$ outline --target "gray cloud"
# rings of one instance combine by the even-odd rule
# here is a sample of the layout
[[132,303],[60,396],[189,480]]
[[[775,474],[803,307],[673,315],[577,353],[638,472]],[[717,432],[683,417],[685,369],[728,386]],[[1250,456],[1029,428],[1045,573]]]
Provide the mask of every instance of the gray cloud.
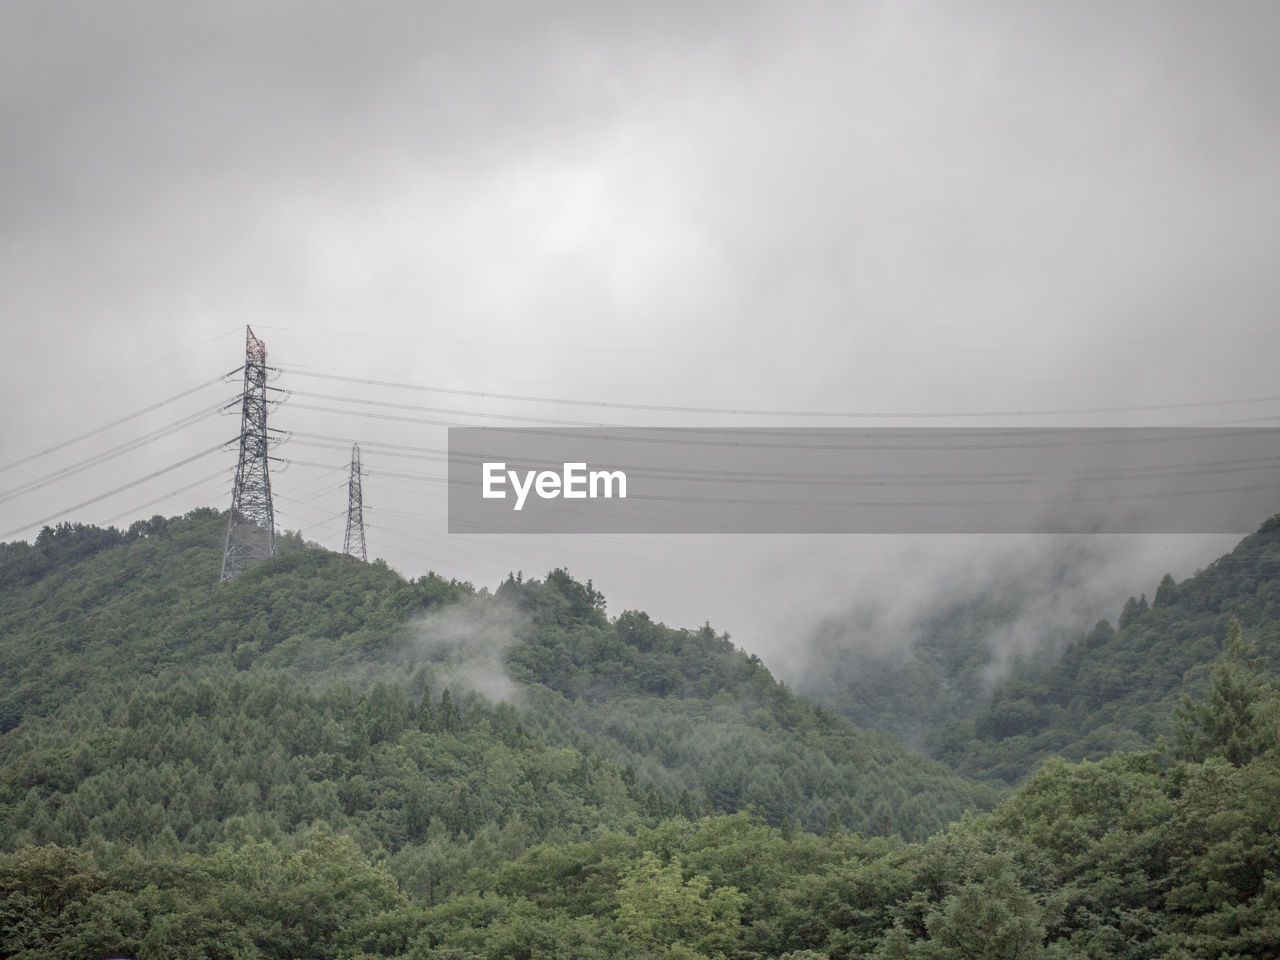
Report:
[[[236,366],[244,323],[254,324],[278,365],[487,391],[720,407],[856,409],[901,412],[1072,409],[1234,399],[1273,394],[1280,152],[1274,104],[1276,9],[1261,3],[755,4],[6,4],[0,15],[0,220],[0,305],[6,323],[0,442],[16,458]],[[893,581],[882,558],[908,548],[876,541],[557,538],[512,541],[445,537],[438,485],[370,476],[365,485],[372,549],[409,574],[432,568],[492,585],[511,568],[537,575],[566,562],[607,592],[612,611],[641,606],[674,623],[712,622],[752,648],[784,655],[805,618],[847,603],[851,581]],[[3,530],[42,517],[227,438],[235,424],[213,420],[108,470],[0,506]],[[337,547],[341,541],[339,476],[297,464],[276,478],[282,524]],[[304,411],[285,403],[274,422],[295,432],[441,448],[444,431],[423,425]],[[1266,403],[1110,416],[976,418],[968,424],[1167,424],[1277,415]],[[81,513],[98,522],[156,497],[163,513],[226,502],[226,479],[162,500],[201,474],[183,471]],[[424,397],[362,386],[360,396],[509,415],[566,416],[563,407]],[[1126,594],[1213,558],[1203,543],[1128,566]],[[954,544],[914,542],[909,549],[952,569]],[[339,466],[342,456],[296,444],[280,455]],[[384,459],[369,448],[367,465],[429,474],[435,466]],[[596,409],[575,417],[637,424],[656,419]],[[663,425],[746,424],[727,417],[662,418]]]

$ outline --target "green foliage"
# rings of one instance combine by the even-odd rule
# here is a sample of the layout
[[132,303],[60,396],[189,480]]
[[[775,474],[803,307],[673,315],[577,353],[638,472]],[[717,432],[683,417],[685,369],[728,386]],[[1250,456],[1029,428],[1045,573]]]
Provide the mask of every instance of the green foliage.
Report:
[[[796,697],[712,628],[673,630],[631,611],[610,622],[599,593],[556,570],[543,581],[512,578],[491,597],[434,575],[408,583],[379,566],[344,564],[302,545],[224,585],[215,583],[219,517],[212,511],[110,535],[70,527],[37,546],[6,545],[0,607],[8,729],[0,735],[0,956],[20,958],[521,958],[1008,957],[1245,958],[1280,954],[1280,697],[1266,669],[1275,626],[1234,587],[1218,584],[1213,622],[1227,642],[1217,664],[1189,667],[1178,748],[1046,762],[997,806],[992,793]],[[1110,703],[1097,691],[1069,693],[1034,686],[1025,675],[977,722],[996,745],[1022,739],[1019,757],[1041,749],[1079,702]],[[1099,654],[1098,681],[1120,669],[1112,657],[1141,641],[1166,655],[1185,621],[1159,619],[1201,595],[1202,585],[1168,584],[1118,632],[1100,626],[1078,646]],[[473,688],[506,668],[515,680],[491,687],[511,702],[487,700]],[[1256,538],[1241,547],[1259,570],[1272,547]],[[1115,710],[1096,747],[1126,729]]]
[[1177,713],[1179,751],[1181,756],[1194,761],[1202,761],[1210,756],[1221,756],[1237,767],[1276,747],[1277,741],[1274,720],[1280,700],[1280,692],[1244,660],[1250,652],[1243,639],[1239,620],[1233,617],[1229,622],[1225,652],[1213,668],[1208,702],[1198,703],[1186,695]]
[[[640,612],[626,611],[612,625],[602,616],[599,597],[558,571],[545,581],[509,579],[498,592],[498,600],[532,612],[532,622],[507,657],[514,676],[532,686],[530,726],[552,739],[569,730],[585,736],[593,749],[659,788],[651,806],[654,813],[696,815],[703,807],[693,798],[704,798],[718,811],[756,810],[775,826],[792,818],[808,830],[823,830],[829,821],[862,831],[925,837],[970,810],[990,809],[996,799],[995,791],[957,778],[940,765],[909,754],[886,736],[855,729],[828,710],[812,706],[776,682],[758,658],[745,655],[707,625],[696,631],[670,629]],[[902,800],[891,813],[875,802],[886,794]]]
[[882,941],[876,956],[887,958],[938,958],[942,960],[1030,960],[1046,956],[1044,927],[1041,921],[1042,909],[1022,887],[1011,869],[1006,867],[977,881],[966,883],[929,911],[925,921],[926,938],[913,942],[903,926],[896,926]]
[[[460,689],[449,679],[509,674],[504,693],[523,705],[522,729],[549,746],[590,751],[635,774],[646,816],[756,809],[775,825],[790,819],[813,831],[831,822],[855,829],[925,837],[968,809],[990,809],[996,793],[908,754],[884,736],[865,733],[793,696],[762,665],[709,627],[675,631],[636,611],[608,620],[600,592],[557,569],[542,580],[511,577],[492,598],[432,575],[407,583],[383,566],[352,563],[300,544],[227,583],[216,582],[224,518],[211,510],[148,525],[144,534],[95,537],[90,527],[47,538],[65,546],[67,562],[0,599],[1,661],[8,682],[0,692],[0,725],[44,732],[108,722],[89,738],[95,743],[124,726],[139,733],[131,742],[176,741],[193,749],[206,732],[189,724],[193,711],[219,730],[247,719],[243,688],[235,683],[279,670],[323,687],[368,686],[358,716],[330,711],[310,723],[305,705],[246,711],[265,726],[198,749],[197,757],[232,749],[235,737],[253,736],[256,758],[272,757],[269,776],[214,773],[221,797],[215,819],[248,811],[252,789],[282,830],[309,816],[333,817],[363,808],[361,797],[408,798],[409,817],[378,816],[375,835],[394,852],[398,819],[415,839],[426,830],[424,790],[335,787],[348,768],[327,758],[368,765],[412,723],[422,734],[459,734],[463,725]],[[197,813],[169,810],[161,793],[102,812],[97,804],[122,799],[103,769],[101,798],[90,791],[73,800],[60,826],[42,824],[37,803],[8,823],[26,839],[77,842],[88,828],[119,835],[170,825],[181,842],[213,843],[221,834]],[[454,832],[468,833],[498,815],[493,804],[454,815],[466,792],[459,789],[448,803],[436,795],[429,801]],[[79,791],[77,773],[59,760],[52,764],[60,779],[20,786],[0,776],[0,793],[37,787],[43,799]],[[44,752],[77,753],[71,737],[42,746]],[[174,687],[157,703],[147,683],[153,676]],[[277,700],[271,680],[248,704]],[[419,693],[427,684],[441,691],[438,705]],[[876,800],[887,795],[901,800],[892,811]],[[301,772],[302,757],[326,757]],[[527,818],[540,830],[556,818]],[[195,708],[191,683],[203,685]],[[198,774],[179,774],[184,787]],[[385,774],[365,771],[372,784]],[[47,728],[39,718],[58,714]]]
[[352,934],[373,918],[405,905],[392,876],[382,867],[368,863],[351,840],[318,828],[307,833],[288,846],[261,841],[222,845],[206,857],[143,859],[135,854],[98,858],[52,846],[25,849],[0,856],[0,949],[6,958],[70,958],[128,954],[139,958],[270,957],[337,957],[354,944]]
[[[1208,716],[1191,717],[1183,705],[1187,696],[1202,698],[1214,682],[1220,687],[1212,696],[1233,697],[1238,708],[1257,691],[1227,690],[1231,677],[1211,678],[1211,666],[1230,641],[1233,620],[1243,626],[1250,639],[1250,651],[1263,673],[1273,677],[1280,666],[1280,517],[1276,517],[1206,569],[1178,585],[1167,575],[1158,587],[1154,604],[1131,598],[1120,615],[1118,631],[1105,622],[1070,646],[1056,662],[1018,664],[978,714],[936,727],[926,740],[929,752],[961,772],[995,782],[1015,783],[1049,755],[1097,759],[1113,751],[1151,749],[1163,737],[1185,736],[1192,726],[1210,740],[1229,735],[1225,729],[1211,730],[1203,725]],[[1230,721],[1218,706],[1207,705],[1222,721],[1243,730],[1243,716]],[[1208,749],[1183,742],[1192,754]],[[1240,743],[1241,757],[1255,748]],[[1275,710],[1260,702],[1258,711]]]
[[648,951],[680,949],[702,956],[722,959],[735,942],[736,930],[745,896],[732,886],[712,889],[710,879],[700,874],[684,879],[678,856],[665,865],[653,852],[645,852],[639,861],[623,874],[618,887],[617,925],[626,941]]

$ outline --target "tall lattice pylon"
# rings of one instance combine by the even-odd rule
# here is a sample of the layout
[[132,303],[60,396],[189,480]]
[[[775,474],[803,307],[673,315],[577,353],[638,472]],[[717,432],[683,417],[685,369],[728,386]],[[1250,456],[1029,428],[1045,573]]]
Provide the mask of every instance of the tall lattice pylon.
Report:
[[345,555],[367,562],[366,543],[362,512],[361,468],[358,444],[353,444],[348,490],[349,498],[346,529],[343,551]]
[[275,554],[274,519],[268,469],[267,388],[266,348],[264,342],[255,337],[250,327],[246,327],[246,349],[239,454],[231,505],[221,577],[225,580]]

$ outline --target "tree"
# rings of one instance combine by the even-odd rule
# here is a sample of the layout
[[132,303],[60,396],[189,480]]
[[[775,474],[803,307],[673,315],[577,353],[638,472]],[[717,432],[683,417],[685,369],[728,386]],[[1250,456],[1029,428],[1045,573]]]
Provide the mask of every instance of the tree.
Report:
[[461,725],[459,710],[454,703],[450,690],[446,687],[443,691],[437,713],[437,725],[439,730],[450,733],[457,733]]
[[724,886],[712,890],[708,876],[695,875],[686,881],[682,880],[680,860],[676,856],[666,865],[650,850],[622,877],[618,892],[619,907],[617,918],[619,928],[627,939],[641,948],[655,952],[678,946],[712,957],[723,956],[733,945],[745,896],[734,887]]
[[1183,759],[1199,763],[1212,756],[1221,756],[1237,767],[1244,765],[1256,756],[1276,748],[1275,729],[1276,703],[1280,698],[1275,687],[1262,676],[1256,661],[1249,659],[1253,647],[1243,639],[1240,621],[1233,617],[1229,622],[1225,650],[1213,668],[1210,693],[1207,702],[1196,702],[1185,696],[1178,710],[1178,755]]

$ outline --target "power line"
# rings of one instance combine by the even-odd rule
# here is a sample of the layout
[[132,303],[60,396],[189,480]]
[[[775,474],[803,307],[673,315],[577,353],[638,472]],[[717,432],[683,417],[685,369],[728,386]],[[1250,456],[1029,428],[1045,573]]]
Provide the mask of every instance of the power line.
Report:
[[[697,445],[701,447],[754,447],[795,451],[799,449],[851,449],[847,444],[799,442],[804,439],[836,434],[869,438],[901,440],[913,434],[921,436],[930,428],[901,428],[897,432],[871,426],[857,428],[861,433],[851,434],[839,428],[786,428],[786,435],[793,442],[777,443],[781,428],[703,428],[703,434],[716,430],[730,431],[740,436],[757,436],[775,439],[752,442],[736,439],[712,440],[706,435],[681,439],[678,434],[695,428],[628,428],[581,423],[569,429],[636,430],[654,430],[659,434],[646,439],[645,443]],[[314,404],[290,402],[288,410],[303,410],[376,420],[452,428],[485,429],[480,426],[454,420],[436,420],[431,417],[413,417],[373,411],[345,410],[335,407],[321,407]],[[617,435],[576,433],[570,434],[558,430],[527,428],[527,433],[578,439],[617,440]],[[1242,431],[1262,429],[1242,425],[1234,431],[1223,430],[1212,425],[1200,425],[1195,428],[1170,428],[1179,430],[1202,429],[1222,436],[1237,435]],[[1038,430],[1046,439],[1036,445],[1054,445],[1049,438],[1069,428],[1046,426],[1042,428],[1017,428],[1023,433],[1028,430]],[[932,449],[987,449],[992,445],[952,442],[946,445],[936,444]],[[1015,428],[981,428],[983,435],[999,434]],[[1034,444],[1019,442],[1005,445],[1027,448]],[[969,428],[966,433],[978,435],[979,428]],[[937,428],[938,431],[950,431],[950,428]],[[1124,440],[1116,439],[1113,443],[1122,444]],[[1177,439],[1171,433],[1169,439]]]
[[[1017,484],[1052,476],[1057,479],[1076,481],[1093,480],[1116,480],[1137,477],[1165,478],[1231,474],[1275,467],[1280,461],[1279,455],[1261,457],[1205,460],[1144,466],[1114,466],[1068,474],[1000,471],[989,473],[879,473],[813,472],[807,473],[704,469],[690,467],[670,468],[613,463],[611,468],[625,470],[629,476],[697,482],[750,483],[850,486],[870,483],[879,485],[886,481],[904,485],[934,485]],[[382,450],[384,456],[440,463],[455,461],[483,462],[484,457],[474,454],[451,454],[447,449],[365,441],[366,446]],[[306,433],[290,433],[291,439],[301,445],[330,450],[344,449],[348,441],[340,437]],[[521,459],[522,466],[562,467],[562,460]],[[948,446],[947,449],[981,450],[989,448],[983,444]],[[1035,444],[1008,444],[1031,449]]]
[[142,370],[207,345],[235,332],[239,328],[232,328],[191,346],[174,352],[94,383],[82,386],[57,398],[50,399],[22,410],[10,413],[0,418],[0,422],[4,422],[16,416],[20,416],[32,411],[69,398],[124,378]]
[[[1050,380],[1046,378],[1016,381],[998,381],[985,378],[979,383],[910,382],[896,376],[890,383],[866,380],[860,377],[857,384],[792,386],[783,384],[757,382],[746,384],[724,385],[680,382],[678,389],[684,391],[795,393],[834,393],[864,392],[869,389],[907,391],[934,390],[983,390],[1054,386],[1090,387],[1114,382],[1109,377],[1094,377]],[[670,392],[677,387],[670,383],[652,383],[592,382],[505,377],[500,378],[472,376],[468,377],[446,374],[432,374],[435,380],[463,382],[502,382],[513,384],[593,389],[625,389]],[[415,376],[417,371],[374,369],[345,369],[344,374],[377,374],[387,376]],[[296,371],[331,371],[335,369],[330,365],[295,363],[290,368]]]
[[220,469],[214,473],[194,482],[166,493],[143,503],[126,511],[122,511],[103,522],[110,524],[129,516],[136,516],[140,511],[156,504],[173,498],[198,487],[211,483],[215,480],[225,480],[226,474],[225,470]]
[[282,373],[334,381],[475,398],[558,405],[653,412],[716,415],[814,418],[887,419],[947,419],[1049,416],[1147,412],[1278,402],[1280,395],[1219,400],[1120,406],[1016,410],[932,411],[910,412],[808,410],[804,411],[749,408],[725,408],[562,398],[457,389],[299,370],[295,368],[281,368]]
[[221,403],[182,418],[135,439],[20,485],[0,494],[0,503],[42,488],[52,483],[99,465],[209,417],[219,412],[225,406]]
[[40,526],[52,520],[88,506],[162,475],[201,458],[224,449],[225,444],[219,444],[107,492],[58,511],[43,518],[30,522],[1,534],[0,541],[28,529]]
[[[339,375],[289,370],[296,375],[383,387],[439,393],[469,398],[494,399],[532,403],[558,404],[656,412],[802,417],[896,417],[900,418],[958,416],[1030,416],[1044,414],[1123,412],[1164,409],[1183,409],[1208,406],[1273,402],[1280,397],[1264,397],[1185,403],[1069,410],[1040,410],[881,414],[853,411],[807,411],[715,408],[558,398],[464,390]],[[465,411],[318,393],[295,391],[293,395],[360,405],[403,410],[415,410],[476,418],[492,418],[564,426],[579,426],[605,428],[604,424],[500,414],[470,413]],[[177,429],[211,412],[205,411],[159,429],[150,434],[56,471],[0,494],[0,501],[31,491],[102,462]],[[0,468],[9,469],[68,446],[152,411],[224,379],[225,375],[197,386],[124,417]],[[301,404],[291,405],[292,408],[344,415],[370,417],[391,421],[434,424],[442,426],[463,426],[461,423],[338,409]],[[433,461],[444,458],[433,455],[446,452],[435,448],[414,447],[407,445],[369,443],[386,451],[386,455]],[[413,474],[374,470],[371,475],[437,483],[442,482],[442,478]],[[77,509],[182,465],[195,458],[189,458],[163,470],[72,508]],[[937,477],[936,482],[990,482],[1001,478],[987,477],[976,479],[968,478]],[[705,479],[728,480],[727,471],[701,471],[708,475]],[[340,438],[319,434],[293,434],[297,437],[336,441]],[[301,465],[324,468],[334,472],[342,468],[296,460]],[[1212,473],[1236,472],[1222,469],[1227,464],[1217,463]],[[829,482],[851,483],[849,477],[833,478]],[[182,488],[179,493],[199,486],[202,480]],[[1204,464],[1178,464],[1179,468],[1208,466]],[[800,479],[792,482],[818,482],[811,479]],[[1232,465],[1249,463],[1245,461],[1232,461]],[[266,371],[264,348],[263,367]],[[40,524],[51,518],[34,522]],[[323,444],[309,443],[315,447]]]
[[[910,349],[868,349],[841,351],[827,349],[798,351],[774,350],[702,350],[633,346],[605,346],[578,343],[562,344],[499,342],[361,333],[355,334],[344,331],[322,331],[284,326],[264,326],[260,328],[318,336],[357,337],[362,340],[385,340],[454,346],[474,346],[489,350],[506,349],[562,352],[575,352],[713,357],[803,357],[932,356],[938,355],[1022,353],[1104,350],[1112,353],[1118,345],[1127,344],[1147,347],[1151,344],[1145,339],[1126,341],[1116,340],[1086,344],[1012,345],[961,347],[954,346]],[[1231,333],[1165,338],[1165,342],[1218,343]],[[1258,337],[1280,337],[1280,331],[1264,329],[1244,331],[1235,336]]]
[[241,367],[233,371],[162,400],[111,422],[0,467],[0,472],[3,472],[64,448],[144,415],[215,384],[225,381],[227,377],[234,375]]
[[[569,420],[533,417],[518,415],[481,412],[477,413],[449,408],[440,408],[387,401],[311,392],[290,389],[285,391],[287,399],[295,397],[333,401],[369,406],[375,406],[449,415],[561,426],[587,426],[607,429],[619,425]],[[312,407],[300,407],[304,409],[317,409]]]
[[[322,520],[309,520],[298,511],[283,511],[276,509],[276,517],[287,516],[299,520],[303,520],[314,526],[324,527],[330,530],[329,525],[335,521],[343,519],[346,515],[346,511],[344,510],[326,517]],[[310,502],[275,492],[273,492],[273,499],[293,504],[300,508],[314,508],[314,504]],[[336,534],[336,529],[331,531]]]
[[[638,431],[631,439],[645,443],[682,446],[740,448],[786,451],[859,451],[865,441],[873,441],[877,450],[982,451],[1001,449],[1044,449],[1071,445],[1066,435],[1075,432],[1074,428],[1046,427],[1027,428],[998,427],[957,430],[945,427],[929,428],[902,427],[895,430],[873,427],[849,428],[817,427],[810,428],[728,427],[704,428],[608,428]],[[1150,440],[1154,444],[1249,436],[1262,429],[1242,426],[1229,430],[1211,426],[1192,428],[1145,428],[1166,431]],[[314,411],[369,419],[481,430],[476,425],[432,419],[291,403],[289,409]],[[528,428],[524,433],[581,440],[619,440],[619,435]],[[1128,446],[1134,443],[1126,428],[1114,428],[1116,435],[1109,440],[1101,436],[1113,428],[1096,428],[1097,436],[1089,442],[1094,446]],[[443,452],[437,449],[366,441],[367,445],[404,450]],[[1173,465],[1197,467],[1223,462],[1236,464],[1253,461],[1232,460]],[[340,440],[322,435],[298,432],[289,436]],[[968,439],[950,439],[960,432]]]

